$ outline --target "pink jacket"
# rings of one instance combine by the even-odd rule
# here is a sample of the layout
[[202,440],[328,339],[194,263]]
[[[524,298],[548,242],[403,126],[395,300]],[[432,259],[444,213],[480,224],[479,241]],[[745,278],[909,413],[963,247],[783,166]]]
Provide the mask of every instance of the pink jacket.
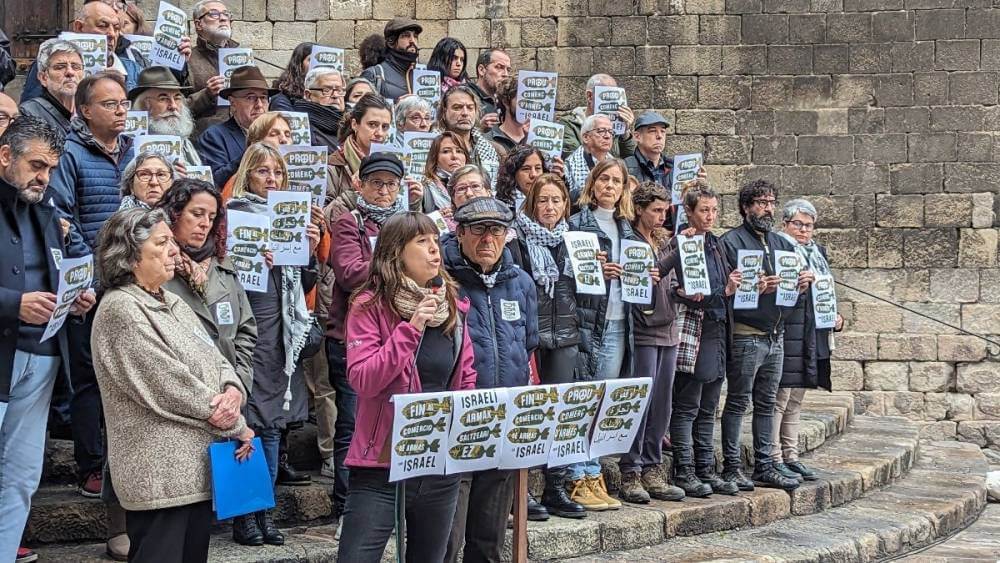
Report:
[[[347,372],[349,383],[357,394],[355,429],[346,459],[346,466],[389,468],[389,458],[387,446],[393,423],[393,409],[389,399],[395,394],[421,392],[421,384],[414,365],[414,360],[422,334],[381,303],[367,308],[360,306],[372,297],[369,291],[358,296],[347,317],[346,334]],[[461,348],[450,385],[451,390],[474,389],[477,377],[473,364],[473,349],[465,319],[470,305],[468,299],[463,299],[457,304],[463,320],[454,334],[461,336]],[[385,458],[381,457],[385,448]]]

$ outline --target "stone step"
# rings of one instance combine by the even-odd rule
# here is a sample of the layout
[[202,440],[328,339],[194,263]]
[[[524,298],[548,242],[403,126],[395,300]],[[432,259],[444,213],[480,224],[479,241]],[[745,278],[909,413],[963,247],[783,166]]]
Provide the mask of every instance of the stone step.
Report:
[[976,522],[964,530],[943,542],[898,560],[907,563],[994,563],[1000,560],[1000,504],[989,504],[983,511]]
[[[596,561],[631,562],[661,561],[667,552],[671,561],[771,561],[822,562],[875,561],[907,554],[955,531],[976,520],[986,504],[985,474],[987,467],[984,456],[976,445],[954,442],[933,442],[922,444],[919,457],[908,475],[900,481],[844,506],[755,528],[723,533],[709,533],[690,538],[677,539],[662,545],[624,551],[591,555],[569,559],[573,563]],[[997,521],[985,523],[977,532],[989,536],[996,551]],[[928,559],[928,561],[956,561],[960,554],[949,550],[947,543],[940,546],[943,559]],[[923,553],[910,561],[924,561]],[[991,561],[997,560],[995,550]],[[972,547],[984,547],[976,542]]]

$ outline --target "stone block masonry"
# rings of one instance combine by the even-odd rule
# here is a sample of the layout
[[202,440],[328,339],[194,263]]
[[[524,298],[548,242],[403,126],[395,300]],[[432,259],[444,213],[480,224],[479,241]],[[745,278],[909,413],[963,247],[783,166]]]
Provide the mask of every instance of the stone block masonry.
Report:
[[[230,0],[236,39],[255,48],[267,74],[275,77],[298,41],[316,41],[348,49],[349,68],[356,69],[356,45],[395,15],[417,18],[424,26],[422,61],[439,38],[448,33],[466,43],[470,68],[483,47],[507,47],[521,68],[561,71],[567,85],[556,101],[561,112],[582,104],[582,83],[591,72],[610,72],[629,88],[629,99],[670,116],[674,134],[667,141],[668,151],[704,150],[710,179],[723,197],[724,228],[739,220],[733,195],[746,179],[765,178],[779,184],[781,201],[803,195],[816,203],[820,214],[818,239],[826,244],[840,279],[960,327],[1000,339],[1000,264],[998,254],[1000,159],[1000,6],[985,0],[819,0],[792,2],[749,0],[400,0]],[[842,288],[838,293],[848,329],[837,337],[834,366],[834,387],[854,393],[859,413],[902,415],[927,424],[928,434],[950,436],[1000,450],[1000,364],[989,356],[984,342]]]

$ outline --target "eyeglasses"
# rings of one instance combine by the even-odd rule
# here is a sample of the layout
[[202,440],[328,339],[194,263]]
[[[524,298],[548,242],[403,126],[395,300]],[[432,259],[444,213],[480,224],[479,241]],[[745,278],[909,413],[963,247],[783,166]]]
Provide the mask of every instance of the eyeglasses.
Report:
[[777,203],[777,199],[756,199],[751,202],[756,205],[763,207],[774,207]]
[[222,11],[213,9],[206,12],[196,19],[208,18],[212,20],[218,20],[224,18],[231,21],[232,20],[232,16],[231,12],[227,11]]
[[609,128],[598,128],[590,130],[590,132],[599,136],[613,136],[613,129]]
[[338,97],[343,96],[346,91],[344,88],[336,87],[338,88],[327,87],[322,88],[309,88],[308,90],[313,92],[317,92],[321,93],[325,97]]
[[496,237],[500,237],[505,235],[507,231],[507,227],[500,225],[473,225],[468,228],[472,234],[476,236],[482,236],[489,232],[489,234]]
[[480,183],[470,183],[468,184],[459,184],[454,187],[453,191],[454,195],[471,194],[484,191],[484,185]]
[[407,121],[414,123],[429,123],[432,121],[430,117],[420,114],[411,114],[406,117]]
[[105,110],[110,112],[120,108],[126,111],[130,109],[132,105],[131,101],[126,99],[118,101],[112,100],[101,102],[94,104],[101,107]]
[[378,180],[366,180],[367,183],[380,192],[393,192],[398,191],[400,185],[399,181],[387,181],[389,182]]
[[160,171],[155,172],[148,170],[139,170],[135,175],[138,180],[144,183],[149,183],[154,177],[158,183],[163,184],[172,179],[170,172]]
[[815,228],[815,223],[804,223],[800,221],[796,220],[793,220],[785,222],[799,230],[804,231],[813,231]]
[[269,102],[269,98],[267,96],[255,95],[247,95],[243,96],[230,96],[230,99],[234,99],[245,100],[252,105],[256,105],[258,103],[265,104],[265,105]]
[[6,128],[12,121],[18,117],[18,115],[8,115],[0,111],[0,127]]

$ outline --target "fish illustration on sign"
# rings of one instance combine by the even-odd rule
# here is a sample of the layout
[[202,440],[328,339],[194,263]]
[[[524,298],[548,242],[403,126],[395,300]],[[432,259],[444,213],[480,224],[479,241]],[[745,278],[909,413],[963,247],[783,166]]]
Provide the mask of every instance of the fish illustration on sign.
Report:
[[266,231],[258,227],[241,226],[234,229],[233,234],[234,237],[240,240],[254,242],[261,241],[266,239]]
[[402,411],[403,415],[408,419],[419,418],[436,415],[438,412],[451,414],[451,402],[448,397],[437,399],[425,399],[408,404]]
[[540,389],[532,389],[524,391],[516,395],[513,402],[519,408],[528,408],[541,406],[549,402],[557,402],[559,398],[558,392],[555,388],[548,390]]
[[449,455],[456,460],[474,460],[486,457],[494,457],[496,452],[496,446],[491,444],[487,448],[480,444],[474,445],[454,445],[449,451]]
[[230,253],[236,255],[246,257],[254,257],[263,254],[265,251],[263,247],[252,243],[239,243],[234,245],[230,250]]
[[463,444],[481,442],[488,440],[491,436],[496,437],[500,437],[502,432],[501,425],[497,424],[492,427],[484,426],[462,432],[457,438],[457,441]]
[[566,441],[585,436],[587,432],[588,426],[587,424],[575,425],[577,424],[560,424],[556,426],[554,440],[559,441]]
[[564,411],[559,414],[558,421],[562,423],[576,422],[588,416],[592,416],[596,413],[597,407],[596,404],[591,406],[581,405]]
[[529,428],[514,428],[508,431],[507,436],[509,441],[516,444],[524,444],[534,442],[540,440],[544,440],[548,439],[549,433],[549,429]]
[[420,455],[428,452],[435,453],[439,450],[440,444],[440,440],[436,439],[430,442],[423,439],[405,439],[398,442],[395,446],[396,453],[402,456]]
[[233,265],[237,270],[245,272],[252,271],[258,273],[262,273],[265,264],[261,262],[254,262],[244,256],[234,255],[229,256],[233,264]]
[[[304,227],[306,222],[304,216],[285,216],[275,218],[272,222],[272,227],[275,229],[293,229],[297,227]],[[280,240],[279,238],[274,240]]]
[[522,82],[526,87],[539,89],[557,85],[558,77],[544,77],[533,76],[529,77],[525,77]]
[[403,438],[413,438],[426,436],[435,431],[442,432],[446,429],[446,418],[442,417],[436,422],[429,420],[423,420],[408,424],[401,429],[400,434]]
[[590,384],[586,385],[578,385],[571,387],[564,392],[563,397],[563,401],[567,404],[582,404],[590,401],[600,394],[600,386],[596,384]]
[[496,420],[504,420],[506,413],[506,405],[501,403],[498,407],[492,405],[481,407],[465,412],[460,418],[461,423],[466,426],[483,425],[488,424]]
[[529,100],[543,100],[549,98],[554,98],[555,92],[551,90],[527,90],[522,93],[522,98]]
[[554,420],[555,408],[551,406],[547,411],[540,408],[527,411],[519,414],[514,417],[513,422],[514,426],[538,425],[543,423],[545,419]]
[[310,205],[306,202],[295,202],[288,201],[279,203],[274,206],[274,212],[279,215],[285,215],[307,213],[310,211]]
[[630,429],[632,424],[632,419],[627,419],[615,417],[609,417],[601,420],[598,425],[598,429],[604,431],[611,431],[623,429]]
[[551,103],[544,104],[538,101],[521,98],[517,103],[520,108],[526,111],[550,111],[553,109]]
[[641,411],[641,401],[636,401],[633,403],[626,402],[613,405],[607,410],[607,416],[615,417],[624,416],[633,412],[637,414]]
[[648,390],[648,385],[627,385],[613,390],[610,396],[612,400],[617,402],[626,401],[630,401],[637,398],[645,398]]
[[281,243],[298,242],[302,242],[302,232],[293,232],[285,230],[270,230],[270,239],[275,242]]
[[87,279],[90,276],[93,269],[93,262],[87,262],[73,268],[63,273],[63,278],[67,284],[72,285],[81,283]]

